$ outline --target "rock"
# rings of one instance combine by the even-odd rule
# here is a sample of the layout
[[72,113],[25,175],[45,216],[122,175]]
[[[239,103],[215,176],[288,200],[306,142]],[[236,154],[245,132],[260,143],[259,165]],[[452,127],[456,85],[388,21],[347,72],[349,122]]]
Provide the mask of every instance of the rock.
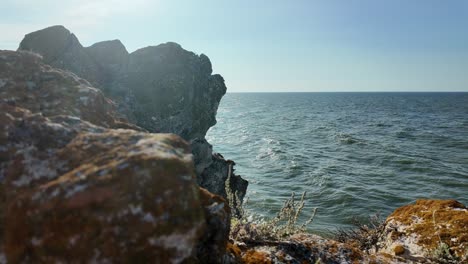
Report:
[[393,249],[395,255],[400,255],[404,254],[405,250],[404,246],[400,245],[396,245]]
[[400,255],[408,261],[417,261],[437,258],[433,255],[444,245],[446,245],[451,256],[445,256],[460,260],[468,258],[468,208],[462,204],[454,200],[418,200],[415,204],[407,205],[399,208],[392,213],[387,219],[385,225],[384,238],[381,245],[382,251],[391,254]]
[[18,50],[31,51],[42,55],[45,63],[57,68],[68,70],[89,81],[95,86],[103,82],[103,77],[102,70],[98,64],[90,57],[74,34],[73,34],[63,26],[53,26],[27,34],[20,44]]
[[120,40],[112,40],[108,41],[104,41],[96,43],[89,47],[85,48],[86,53],[87,53],[102,67],[105,72],[109,73],[106,79],[103,79],[103,84],[107,84],[111,82],[118,77],[119,73],[126,71],[125,67],[128,63],[129,58],[129,54],[125,47]]
[[89,82],[75,75],[65,71],[57,69],[43,63],[41,58],[33,53],[26,52],[0,51],[0,79],[2,84],[0,90],[0,101],[13,105],[27,109],[35,113],[40,112],[45,116],[70,115],[90,122],[96,125],[109,128],[129,128],[137,130],[143,130],[137,126],[127,123],[118,113],[115,108],[115,104],[103,95],[101,91],[91,86]]
[[177,263],[196,255],[196,245],[201,238],[206,227],[202,208],[198,196],[198,190],[194,184],[193,171],[189,149],[180,139],[172,135],[150,135],[127,130],[116,130],[103,133],[82,133],[58,153],[59,160],[66,161],[70,170],[53,180],[41,185],[35,186],[7,201],[8,209],[5,219],[5,253],[10,262],[50,262],[65,261],[72,259],[78,262],[114,262],[123,260],[127,262],[155,261]]
[[[216,168],[225,168],[227,164],[222,165],[223,161],[212,156],[211,145],[204,139],[209,128],[216,124],[216,114],[219,103],[226,90],[224,80],[219,74],[212,75],[212,66],[208,57],[204,54],[198,55],[183,49],[179,44],[170,42],[156,46],[143,48],[129,54],[119,40],[99,42],[87,48],[82,47],[77,38],[62,26],[55,26],[27,34],[20,45],[19,50],[27,50],[36,52],[42,55],[45,61],[56,67],[70,71],[89,81],[117,103],[117,109],[127,120],[151,132],[174,133],[194,144],[192,145],[197,175],[203,187],[214,193],[223,194],[224,182],[227,176]],[[238,192],[242,198],[248,183],[243,180],[238,180],[243,184],[233,184],[233,193]],[[209,184],[212,180],[220,182],[220,186]]]
[[236,197],[237,195],[238,200],[242,201],[245,195],[248,183],[248,182],[237,175],[235,175],[233,167],[235,164],[234,162],[229,160],[225,160],[223,156],[216,153],[212,155],[212,161],[211,165],[202,172],[201,176],[197,177],[198,184],[205,187],[212,192],[216,194],[220,195],[224,197],[228,197],[226,192],[226,188],[230,189],[234,199],[235,199],[233,202],[236,203]]
[[[297,234],[289,238],[279,241],[252,241],[245,243],[240,243],[228,244],[227,255],[226,259],[232,260],[232,263],[239,263],[239,258],[241,263],[372,263],[371,258],[358,249],[351,245],[341,243],[315,235],[307,234]],[[384,258],[379,257],[372,258],[380,261]],[[378,261],[374,263],[386,263]]]
[[[197,187],[190,145],[174,134],[149,134],[142,129],[117,118],[112,101],[104,97],[101,92],[73,74],[44,65],[37,56],[28,52],[0,51],[0,149],[0,231],[0,261],[9,263],[78,262],[137,262],[164,263],[199,262],[206,257],[217,258],[224,254],[229,228],[230,213],[223,199]],[[82,100],[74,100],[84,92],[89,98],[85,105]],[[30,81],[35,84],[27,86]]]
[[120,82],[131,89],[138,105],[137,124],[151,131],[158,132],[169,132],[177,134],[188,140],[199,138],[203,139],[208,129],[216,123],[215,116],[219,102],[226,91],[223,78],[218,75],[211,75],[211,67],[207,68],[206,64],[210,64],[206,56],[201,57],[183,49],[177,43],[166,43],[161,45],[143,48],[130,54],[130,62],[128,66],[128,70]]
[[[248,182],[234,173],[234,167],[235,163],[233,161],[225,160],[223,156],[217,153],[212,153],[212,146],[205,140],[196,139],[191,142],[192,149],[192,153],[194,153],[194,162],[196,166],[197,178],[198,184],[216,194],[227,197],[226,190],[226,183],[234,196],[237,194],[240,201],[242,201],[246,193]],[[228,177],[230,172],[232,174]],[[231,171],[229,168],[231,165]]]
[[198,256],[197,254],[198,260],[202,263],[219,263],[225,253],[227,242],[229,238],[230,225],[231,217],[229,205],[222,197],[213,194],[202,188],[200,188],[200,192],[201,202],[205,212],[207,228],[202,239],[197,248]]
[[[113,97],[114,100],[119,99],[122,97],[128,97],[127,88],[121,86],[117,81],[126,71],[126,67],[128,66],[129,58],[129,54],[124,45],[118,40],[112,40],[110,41],[104,41],[96,43],[89,47],[84,48],[84,52],[88,54],[99,67],[101,70],[101,75],[97,84],[97,87],[101,89],[108,96]],[[132,119],[133,114],[129,109],[125,109],[126,105],[122,102],[120,102],[121,112],[126,115],[128,119]]]

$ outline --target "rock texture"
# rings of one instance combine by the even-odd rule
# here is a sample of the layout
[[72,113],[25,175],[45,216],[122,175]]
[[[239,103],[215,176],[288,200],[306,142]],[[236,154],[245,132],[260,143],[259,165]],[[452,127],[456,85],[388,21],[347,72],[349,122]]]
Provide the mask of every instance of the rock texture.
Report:
[[348,245],[330,240],[314,235],[302,234],[298,234],[286,240],[280,241],[261,241],[249,243],[240,243],[228,244],[229,259],[234,263],[287,263],[362,263],[366,260],[361,251]]
[[230,214],[228,206],[224,199],[199,188],[196,183],[190,147],[184,140],[174,134],[151,134],[119,117],[113,103],[87,82],[73,74],[44,65],[37,55],[25,52],[0,51],[0,227],[0,243],[2,250],[0,260],[12,263],[52,263],[67,262],[71,259],[77,263],[151,262],[158,263],[200,262],[204,259],[218,259],[223,255],[228,235]]
[[[454,200],[419,200],[414,204],[404,206],[394,211],[386,220],[384,239],[382,242],[382,251],[393,255],[397,255],[405,261],[427,261],[431,260],[449,263],[454,263],[468,261],[468,208],[464,205]],[[436,256],[438,251],[447,256]],[[440,252],[445,246],[448,252]]]
[[[225,172],[230,165],[221,155],[213,155],[211,146],[205,139],[206,133],[210,127],[216,124],[216,114],[219,103],[226,90],[224,80],[219,74],[212,75],[212,64],[205,54],[198,55],[185,50],[179,45],[171,42],[159,45],[143,48],[129,54],[121,42],[117,40],[100,42],[86,48],[81,45],[76,37],[62,26],[54,26],[25,35],[18,49],[32,51],[42,55],[45,61],[53,66],[70,71],[89,81],[117,103],[117,108],[120,114],[133,123],[152,132],[174,133],[191,142],[197,171],[198,182],[210,191],[225,196],[217,184],[215,189],[210,182],[225,182],[228,176]],[[247,182],[241,178],[233,175],[237,181],[232,190],[243,197],[247,187]]]

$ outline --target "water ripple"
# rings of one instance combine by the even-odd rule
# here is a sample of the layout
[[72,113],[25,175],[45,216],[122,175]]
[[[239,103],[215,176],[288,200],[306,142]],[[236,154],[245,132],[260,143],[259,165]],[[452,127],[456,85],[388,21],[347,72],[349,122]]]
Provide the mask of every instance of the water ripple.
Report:
[[218,113],[218,124],[209,130],[207,138],[213,145],[215,150],[236,161],[238,172],[250,181],[248,209],[261,216],[272,217],[293,191],[297,193],[308,191],[308,203],[305,218],[310,214],[312,207],[319,207],[318,214],[311,229],[321,232],[326,229],[349,226],[351,216],[363,217],[375,213],[388,214],[397,207],[421,198],[455,199],[468,204],[468,129],[468,94],[434,93],[409,94],[393,93],[312,93],[308,94],[227,94],[222,100]]

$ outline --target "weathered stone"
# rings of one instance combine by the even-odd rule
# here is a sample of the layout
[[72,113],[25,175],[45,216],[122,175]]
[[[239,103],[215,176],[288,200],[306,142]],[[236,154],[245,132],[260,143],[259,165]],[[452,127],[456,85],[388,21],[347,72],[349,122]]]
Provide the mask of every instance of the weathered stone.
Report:
[[[35,51],[43,56],[45,62],[53,66],[68,70],[89,81],[122,103],[134,103],[139,105],[127,107],[133,109],[137,124],[153,132],[168,132],[177,134],[188,140],[198,138],[203,139],[208,129],[216,123],[215,117],[219,102],[226,91],[224,80],[220,75],[212,75],[212,68],[211,63],[207,56],[203,54],[199,56],[182,48],[179,44],[169,42],[164,44],[143,48],[129,54],[119,40],[99,42],[87,48],[82,47],[77,38],[62,26],[55,26],[27,34],[19,46],[19,50]],[[130,94],[134,94],[136,102],[124,97]]]
[[227,198],[226,189],[227,188],[231,190],[232,194],[236,200],[238,199],[242,201],[246,193],[248,182],[239,176],[234,173],[234,168],[235,163],[230,160],[225,160],[223,156],[216,153],[212,155],[212,162],[210,166],[203,171],[201,175],[196,178],[200,186],[203,186],[209,190],[214,193],[222,196]]
[[[193,143],[195,165],[198,178],[202,178],[202,186],[212,192],[223,195],[225,192],[219,189],[224,187],[225,174],[215,169],[227,167],[222,160],[212,156],[211,147],[205,139],[206,133],[210,127],[216,124],[216,114],[220,100],[226,92],[224,80],[219,74],[212,75],[212,66],[208,57],[204,54],[198,55],[183,49],[178,43],[169,43],[143,48],[129,54],[120,41],[116,40],[97,43],[87,48],[82,47],[77,38],[62,26],[55,26],[28,34],[20,44],[19,50],[31,50],[44,56],[45,61],[57,67],[71,71],[79,76],[88,80],[116,102],[118,111],[128,120],[135,124],[152,132],[174,133]],[[232,192],[238,192],[240,197],[246,192],[247,181],[239,180],[240,184],[232,184]],[[221,182],[220,186],[213,187],[212,181]]]
[[[222,198],[199,189],[197,185],[190,146],[181,138],[172,134],[150,134],[117,118],[112,102],[85,81],[68,72],[55,69],[41,63],[38,56],[27,52],[14,52],[0,51],[0,58],[0,194],[0,262],[7,260],[11,263],[88,262],[145,262],[156,263],[202,262],[203,258],[216,258],[223,255],[228,234],[230,217],[229,208]],[[73,100],[84,92],[89,98],[86,105],[80,100]],[[30,80],[34,81],[33,90],[27,86]],[[35,81],[45,77],[46,82]],[[124,127],[132,129],[110,129]]]
[[223,78],[218,75],[211,75],[211,67],[206,66],[211,64],[206,56],[201,57],[183,49],[177,43],[168,43],[155,46],[147,47],[136,51],[130,54],[130,62],[128,66],[128,70],[120,82],[131,89],[136,99],[139,109],[135,115],[137,119],[137,124],[151,131],[160,132],[169,132],[177,134],[188,140],[198,138],[203,138],[210,127],[216,124],[215,116],[219,102],[226,91]]
[[114,128],[129,128],[137,130],[143,130],[135,126],[130,124],[120,117],[115,108],[114,102],[104,96],[100,90],[93,87],[85,80],[69,72],[57,69],[43,63],[41,57],[32,53],[26,52],[0,51],[0,80],[1,84],[0,93],[0,101],[27,109],[34,113],[41,113],[45,116],[68,115],[82,119],[103,127]]
[[43,55],[45,63],[58,68],[68,70],[89,81],[95,86],[103,81],[102,69],[85,50],[75,35],[63,26],[57,25],[27,34],[20,44],[18,50],[31,51]]
[[106,84],[117,78],[119,73],[126,71],[126,69],[122,68],[127,66],[129,58],[129,54],[125,47],[120,40],[112,40],[108,41],[104,41],[96,43],[89,47],[85,48],[85,51],[102,67],[104,71],[110,74],[106,79],[102,79],[103,83],[101,84]]
[[55,179],[39,186],[35,186],[7,200],[8,210],[6,215],[5,244],[5,253],[10,261],[47,262],[67,261],[69,259],[79,262],[110,262],[123,261],[128,262],[155,261],[177,263],[196,254],[196,247],[206,226],[197,188],[194,183],[193,167],[189,147],[175,135],[155,135],[140,133],[129,130],[111,130],[104,133],[82,133],[58,153],[59,160],[66,160],[70,170]]
[[[245,243],[239,243],[229,244],[226,259],[232,260],[231,263],[323,263],[386,263],[384,262],[371,262],[369,257],[357,248],[352,245],[341,243],[315,235],[307,234],[303,233],[292,236],[281,241],[252,241]],[[376,259],[383,259],[380,257],[373,257]]]
[[202,188],[200,188],[200,199],[205,212],[207,228],[197,247],[197,258],[200,263],[220,263],[220,261],[225,254],[226,244],[229,238],[230,223],[231,219],[229,204],[222,197],[213,194]]
[[396,210],[387,218],[385,226],[385,232],[381,247],[383,252],[400,255],[409,261],[429,260],[434,258],[434,255],[438,248],[443,244],[447,245],[452,256],[460,260],[468,257],[468,209],[462,204],[454,200],[419,200],[414,204],[408,205],[401,207]]

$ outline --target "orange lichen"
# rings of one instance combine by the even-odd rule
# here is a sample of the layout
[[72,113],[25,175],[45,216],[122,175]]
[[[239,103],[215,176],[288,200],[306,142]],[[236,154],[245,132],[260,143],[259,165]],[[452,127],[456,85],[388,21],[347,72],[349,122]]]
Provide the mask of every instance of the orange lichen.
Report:
[[396,245],[393,250],[395,255],[400,255],[404,254],[405,250],[404,246],[400,245]]
[[270,264],[272,263],[270,258],[266,252],[264,252],[253,250],[248,250],[242,257],[242,259],[243,263],[248,264]]
[[234,257],[239,258],[241,257],[241,249],[236,245],[230,242],[228,242],[226,246],[226,251],[234,256]]
[[[387,223],[393,220],[408,227],[405,233],[413,233],[419,236],[418,244],[429,249],[435,249],[440,242],[447,244],[458,254],[463,254],[466,250],[468,243],[468,209],[462,204],[454,200],[418,200],[415,204],[404,206],[394,211],[388,218]],[[395,240],[403,234],[396,233],[391,235]]]

